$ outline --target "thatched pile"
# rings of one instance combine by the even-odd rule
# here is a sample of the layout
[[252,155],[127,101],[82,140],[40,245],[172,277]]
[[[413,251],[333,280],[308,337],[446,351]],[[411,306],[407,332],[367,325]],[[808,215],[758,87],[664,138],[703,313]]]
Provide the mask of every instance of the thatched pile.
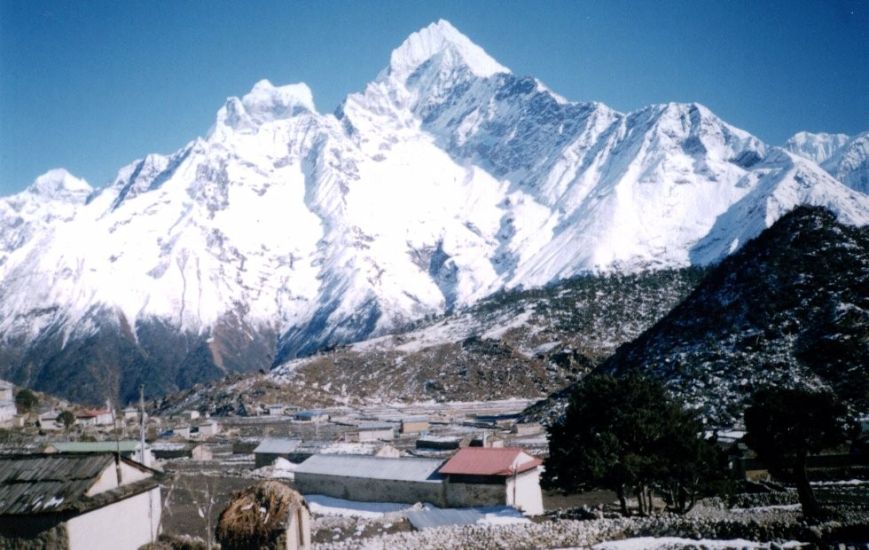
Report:
[[307,509],[307,505],[300,494],[279,481],[267,480],[235,493],[226,509],[220,514],[215,533],[222,550],[246,550],[254,548],[279,548],[286,544],[285,539],[288,519],[291,512],[301,507]]

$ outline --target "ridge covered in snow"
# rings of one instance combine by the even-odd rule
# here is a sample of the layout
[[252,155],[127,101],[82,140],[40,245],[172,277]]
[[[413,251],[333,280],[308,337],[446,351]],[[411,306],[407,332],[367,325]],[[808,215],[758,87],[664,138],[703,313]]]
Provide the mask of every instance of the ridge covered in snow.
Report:
[[[799,203],[828,206],[847,224],[861,225],[869,221],[869,197],[842,184],[809,160],[793,156],[725,123],[702,105],[670,103],[621,114],[601,104],[568,102],[535,79],[512,74],[448,23],[441,20],[411,35],[391,56],[388,67],[360,93],[350,95],[333,114],[319,114],[307,85],[275,86],[263,79],[243,98],[228,98],[209,133],[170,155],[149,155],[121,169],[113,182],[95,192],[72,177],[52,175],[34,187],[54,197],[40,200],[32,190],[0,201],[3,235],[0,257],[0,351],[10,358],[2,374],[20,383],[43,387],[55,379],[42,368],[78,364],[69,344],[111,332],[138,351],[154,373],[161,372],[157,356],[178,366],[151,381],[154,393],[234,370],[263,368],[328,347],[381,334],[415,319],[467,306],[500,289],[538,286],[583,273],[631,272],[717,262]],[[133,386],[139,364],[130,359],[112,392]],[[75,372],[77,376],[101,378],[102,363]],[[130,354],[113,342],[97,356]],[[150,349],[181,337],[180,349]]]
[[852,188],[863,193],[869,193],[869,132],[863,132],[855,136],[848,136],[844,134],[833,134],[800,132],[796,134],[785,143],[784,148],[791,152],[818,163],[822,168],[839,181]]

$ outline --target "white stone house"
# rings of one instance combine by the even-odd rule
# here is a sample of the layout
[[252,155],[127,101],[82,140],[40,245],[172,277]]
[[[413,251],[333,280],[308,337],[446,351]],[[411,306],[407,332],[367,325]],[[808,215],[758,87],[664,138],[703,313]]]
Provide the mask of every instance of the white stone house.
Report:
[[114,423],[113,416],[113,412],[109,409],[88,409],[76,413],[76,423],[83,426],[110,426]]
[[6,402],[10,402],[14,403],[14,385],[9,382],[4,380],[0,380],[0,403]]
[[82,550],[132,550],[155,540],[158,536],[162,509],[158,473],[135,462],[107,454],[70,455],[56,454],[0,456],[0,547],[23,548],[44,548]]
[[221,429],[220,425],[217,421],[213,420],[208,420],[208,421],[201,423],[197,426],[196,432],[192,432],[191,435],[193,435],[193,433],[197,433],[199,437],[204,438],[209,438],[215,436],[220,433]]
[[357,425],[356,430],[345,433],[345,439],[350,442],[362,442],[385,441],[393,440],[395,436],[395,431],[393,426],[387,423],[373,422],[362,422]]
[[10,383],[6,381],[0,380],[0,423],[8,421],[15,417],[17,414],[17,410],[14,398],[14,386]]
[[125,422],[134,422],[132,421],[139,422],[139,410],[136,408],[131,406],[123,409],[123,418]]

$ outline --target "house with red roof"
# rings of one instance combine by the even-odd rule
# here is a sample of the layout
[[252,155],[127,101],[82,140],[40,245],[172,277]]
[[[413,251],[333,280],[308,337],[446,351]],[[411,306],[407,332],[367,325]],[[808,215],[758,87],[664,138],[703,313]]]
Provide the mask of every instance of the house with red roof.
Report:
[[443,478],[448,505],[453,507],[491,505],[510,505],[529,515],[535,515],[543,512],[542,494],[539,482],[542,460],[525,453],[521,448],[501,448],[467,447],[460,450],[437,471]]

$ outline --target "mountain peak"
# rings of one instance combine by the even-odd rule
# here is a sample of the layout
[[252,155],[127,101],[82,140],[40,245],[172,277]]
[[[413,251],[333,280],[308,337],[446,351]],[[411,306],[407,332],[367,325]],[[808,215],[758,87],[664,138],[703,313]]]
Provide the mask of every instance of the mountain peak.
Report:
[[71,201],[83,201],[93,190],[91,186],[84,180],[76,177],[69,173],[66,169],[61,168],[57,168],[48,171],[38,177],[27,189],[31,193],[49,199]]
[[396,49],[391,54],[389,70],[391,74],[406,76],[413,72],[416,68],[437,55],[448,51],[458,56],[470,70],[474,74],[480,77],[488,77],[498,73],[511,72],[492,58],[481,48],[475,44],[446,20],[442,19],[418,31],[413,33]]
[[241,97],[230,97],[218,113],[217,118],[218,124],[236,128],[244,126],[254,126],[275,120],[290,118],[302,112],[316,113],[312,91],[305,83],[299,83],[280,86],[276,86],[266,79],[262,79],[255,84],[250,92]]
[[802,131],[795,134],[785,143],[783,147],[791,152],[810,159],[819,164],[830,158],[835,152],[849,141],[850,137],[844,134],[813,133]]

